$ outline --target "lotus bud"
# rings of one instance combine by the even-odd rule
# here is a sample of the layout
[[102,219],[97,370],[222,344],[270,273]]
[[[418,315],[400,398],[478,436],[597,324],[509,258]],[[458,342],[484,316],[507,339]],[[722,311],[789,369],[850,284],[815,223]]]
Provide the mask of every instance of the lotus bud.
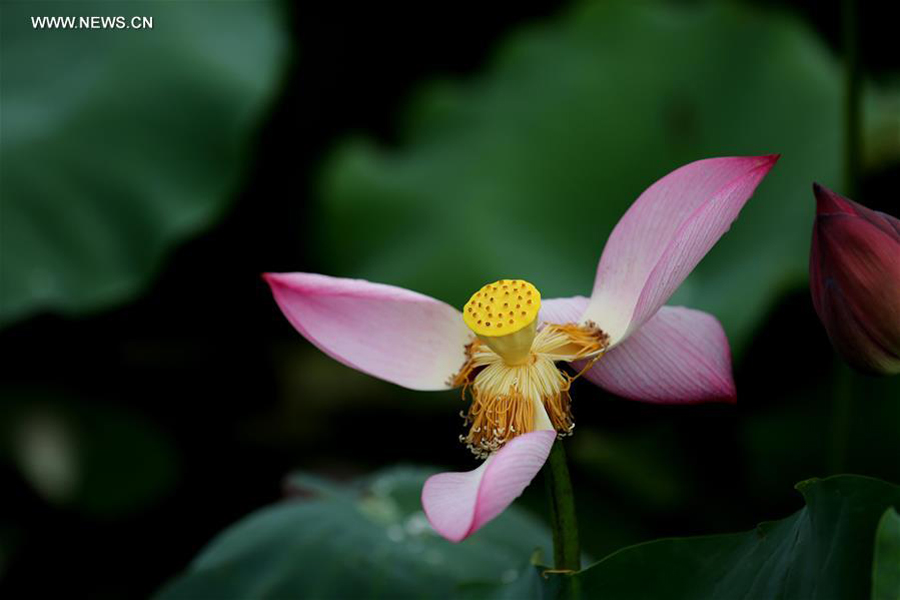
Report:
[[814,183],[817,211],[813,231],[810,258],[810,287],[814,307],[838,353],[851,365],[859,370],[874,374],[895,374],[900,372],[900,220],[886,214],[871,210]]

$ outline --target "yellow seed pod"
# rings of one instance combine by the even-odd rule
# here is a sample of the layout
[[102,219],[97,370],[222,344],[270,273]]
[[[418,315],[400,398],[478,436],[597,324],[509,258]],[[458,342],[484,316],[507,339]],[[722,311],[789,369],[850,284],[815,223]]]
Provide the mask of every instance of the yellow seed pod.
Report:
[[470,297],[463,310],[464,320],[468,327],[479,336],[495,337],[513,333],[531,324],[537,317],[541,304],[540,292],[531,283],[516,279],[503,279],[484,286]]
[[484,286],[473,295],[463,308],[464,321],[474,333],[511,364],[516,364],[527,358],[537,325],[537,318],[541,304],[541,295],[535,286],[523,280],[513,279],[503,279]]

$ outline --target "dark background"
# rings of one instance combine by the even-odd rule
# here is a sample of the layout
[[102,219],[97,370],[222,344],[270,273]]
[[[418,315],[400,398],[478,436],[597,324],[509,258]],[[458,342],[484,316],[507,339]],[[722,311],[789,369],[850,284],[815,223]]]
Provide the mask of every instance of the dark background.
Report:
[[[399,112],[417,84],[437,76],[464,77],[480,70],[500,38],[520,25],[556,16],[561,3],[526,2],[507,6],[479,3],[399,8],[299,3],[285,9],[294,47],[282,89],[253,139],[250,164],[228,211],[214,227],[175,248],[139,299],[79,318],[40,314],[7,326],[0,334],[3,355],[0,385],[36,406],[73,414],[83,440],[100,439],[121,421],[153,432],[145,455],[117,455],[116,444],[87,450],[97,484],[87,505],[47,500],[10,460],[0,466],[0,576],[4,595],[74,594],[95,597],[146,596],[183,568],[212,535],[250,511],[281,498],[284,474],[299,468],[343,479],[397,462],[436,465],[465,465],[464,449],[451,443],[459,432],[454,393],[431,398],[391,387],[333,364],[304,342],[282,317],[259,275],[264,271],[321,271],[327,249],[318,245],[314,177],[336,140],[360,130],[389,146],[398,142]],[[829,392],[835,377],[849,377],[835,358],[805,290],[789,292],[767,318],[734,371],[740,396],[737,406],[664,407],[621,401],[579,382],[573,392],[579,435],[570,442],[579,514],[589,539],[585,550],[597,556],[626,544],[659,537],[742,530],[796,510],[802,502],[790,485],[807,477],[850,471],[898,481],[896,456],[884,451],[897,435],[874,399],[883,383],[854,378],[859,402],[836,435]],[[900,68],[894,26],[885,3],[860,3],[861,60],[867,77],[888,81]],[[809,23],[835,53],[840,54],[839,2],[769,2]],[[859,201],[897,215],[897,166],[866,172]],[[153,472],[158,488],[135,492],[132,504],[106,509],[102,498],[118,494],[134,480],[122,474]],[[531,490],[522,502],[541,514],[543,496]],[[770,419],[773,406],[785,403],[784,418]]]

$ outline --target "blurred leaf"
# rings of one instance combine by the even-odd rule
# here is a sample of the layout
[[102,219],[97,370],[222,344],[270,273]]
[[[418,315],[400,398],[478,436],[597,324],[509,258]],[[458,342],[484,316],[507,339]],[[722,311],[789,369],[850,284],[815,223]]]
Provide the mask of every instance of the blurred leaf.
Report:
[[27,411],[13,420],[15,430],[13,444],[15,460],[20,471],[41,496],[53,503],[67,504],[77,492],[81,475],[81,460],[79,443],[72,430],[71,423],[56,410],[42,407]]
[[483,584],[468,584],[461,587],[457,597],[462,600],[487,598],[494,600],[552,599],[558,595],[559,586],[543,578],[542,573],[548,568],[540,563],[544,558],[537,554],[527,563],[523,563],[519,575],[514,581],[497,585]]
[[324,493],[316,499],[286,502],[257,512],[225,531],[202,552],[186,572],[161,592],[160,598],[225,597],[380,597],[543,598],[567,597],[640,598],[711,598],[732,597],[775,598],[830,598],[857,597],[868,585],[872,561],[872,542],[878,519],[887,507],[900,502],[900,487],[860,476],[840,476],[797,484],[808,505],[787,519],[765,523],[747,533],[654,541],[621,550],[574,576],[542,575],[540,553],[527,564],[524,559],[536,546],[545,551],[550,545],[545,532],[513,508],[461,545],[448,544],[431,531],[419,507],[418,494],[426,473],[396,468],[359,483],[342,492],[305,474],[298,480]]
[[684,505],[689,499],[690,474],[681,461],[681,455],[671,450],[677,445],[670,429],[661,429],[623,435],[609,432],[601,434],[595,430],[584,428],[572,440],[572,460],[587,469],[593,474],[604,478],[604,488],[609,486],[628,496],[630,502],[638,504],[645,510],[658,511]]
[[455,597],[461,585],[492,590],[491,584],[510,583],[523,574],[524,560],[535,548],[550,549],[550,540],[544,528],[520,511],[511,508],[466,541],[452,545],[432,531],[421,509],[420,494],[427,472],[400,468],[382,472],[339,493],[329,482],[317,482],[308,475],[293,478],[294,485],[323,495],[310,499],[287,501],[258,511],[227,529],[209,544],[184,573],[159,594],[160,599],[231,597],[264,598]]
[[873,554],[872,543],[878,521],[887,506],[900,504],[900,487],[874,479],[857,476],[838,476],[803,482],[797,485],[808,505],[787,519],[762,524],[753,531],[736,534],[660,540],[625,548],[572,577],[553,577],[562,587],[562,597],[576,597],[579,590],[583,597],[614,599],[671,598],[709,599],[728,598],[861,598],[869,587]]
[[835,186],[841,152],[841,71],[824,46],[801,23],[785,16],[728,3],[669,3],[612,1],[582,4],[554,23],[523,29],[501,45],[486,74],[464,84],[434,84],[413,103],[407,136],[398,148],[380,148],[367,139],[343,145],[327,165],[322,182],[324,226],[320,234],[331,274],[360,277],[413,288],[461,306],[473,289],[500,277],[522,277],[537,283],[546,297],[590,293],[599,254],[612,228],[633,200],[655,180],[686,162],[712,156],[782,153],[783,157],[745,209],[734,227],[684,284],[672,302],[708,310],[720,318],[738,352],[779,295],[805,279],[813,206],[811,180]]
[[886,168],[893,164],[900,162],[900,89],[894,88],[875,90],[869,95],[867,104],[863,108],[863,126],[866,130],[867,138],[863,149],[863,160],[867,168],[874,170],[881,168]]
[[285,45],[278,5],[273,2],[129,2],[127,14],[153,17],[153,30],[98,30],[32,29],[30,15],[96,16],[122,13],[117,4],[106,2],[71,2],[41,6],[51,10],[39,10],[30,2],[2,4],[0,69],[3,73],[0,162],[2,217],[0,221],[0,325],[44,309],[73,314],[106,306],[134,295],[154,275],[171,246],[208,226],[222,214],[247,161],[246,144],[274,90],[284,61]]
[[127,409],[121,407],[92,405],[68,394],[43,391],[3,389],[4,402],[0,410],[0,448],[41,496],[51,503],[71,508],[105,519],[127,516],[157,501],[169,491],[177,479],[177,460],[172,443],[152,425]]
[[[738,423],[738,446],[741,452],[740,462],[747,489],[747,499],[757,505],[776,506],[782,501],[784,488],[800,478],[806,478],[815,473],[848,471],[862,473],[892,481],[900,479],[900,463],[897,459],[897,425],[900,421],[900,377],[870,377],[848,371],[851,398],[855,399],[843,427],[847,427],[846,456],[841,457],[842,466],[838,471],[834,464],[835,436],[841,434],[835,430],[833,388],[838,384],[831,372],[824,370],[799,374],[791,384],[773,389],[768,380],[749,383],[744,396],[762,404],[761,397],[766,397],[765,406],[745,413]],[[782,373],[770,374],[770,380],[781,381]],[[767,368],[763,362],[758,368]]]
[[880,521],[876,532],[873,567],[872,572],[872,600],[900,600],[900,516],[893,507],[886,510]]

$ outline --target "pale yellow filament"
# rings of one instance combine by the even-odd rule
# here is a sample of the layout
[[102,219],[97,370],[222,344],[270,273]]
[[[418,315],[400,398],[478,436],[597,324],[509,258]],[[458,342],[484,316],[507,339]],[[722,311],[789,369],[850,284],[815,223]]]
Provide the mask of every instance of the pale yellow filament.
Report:
[[468,412],[464,417],[470,427],[468,435],[459,437],[477,456],[484,457],[497,450],[515,436],[535,430],[543,416],[538,413],[542,407],[550,423],[560,436],[569,435],[574,427],[569,392],[574,377],[559,370],[555,365],[556,361],[587,361],[587,367],[600,358],[608,346],[608,337],[594,325],[584,326],[547,324],[536,334],[529,356],[520,364],[511,365],[481,340],[475,340],[467,349],[469,359],[453,382],[471,393],[472,402]]

